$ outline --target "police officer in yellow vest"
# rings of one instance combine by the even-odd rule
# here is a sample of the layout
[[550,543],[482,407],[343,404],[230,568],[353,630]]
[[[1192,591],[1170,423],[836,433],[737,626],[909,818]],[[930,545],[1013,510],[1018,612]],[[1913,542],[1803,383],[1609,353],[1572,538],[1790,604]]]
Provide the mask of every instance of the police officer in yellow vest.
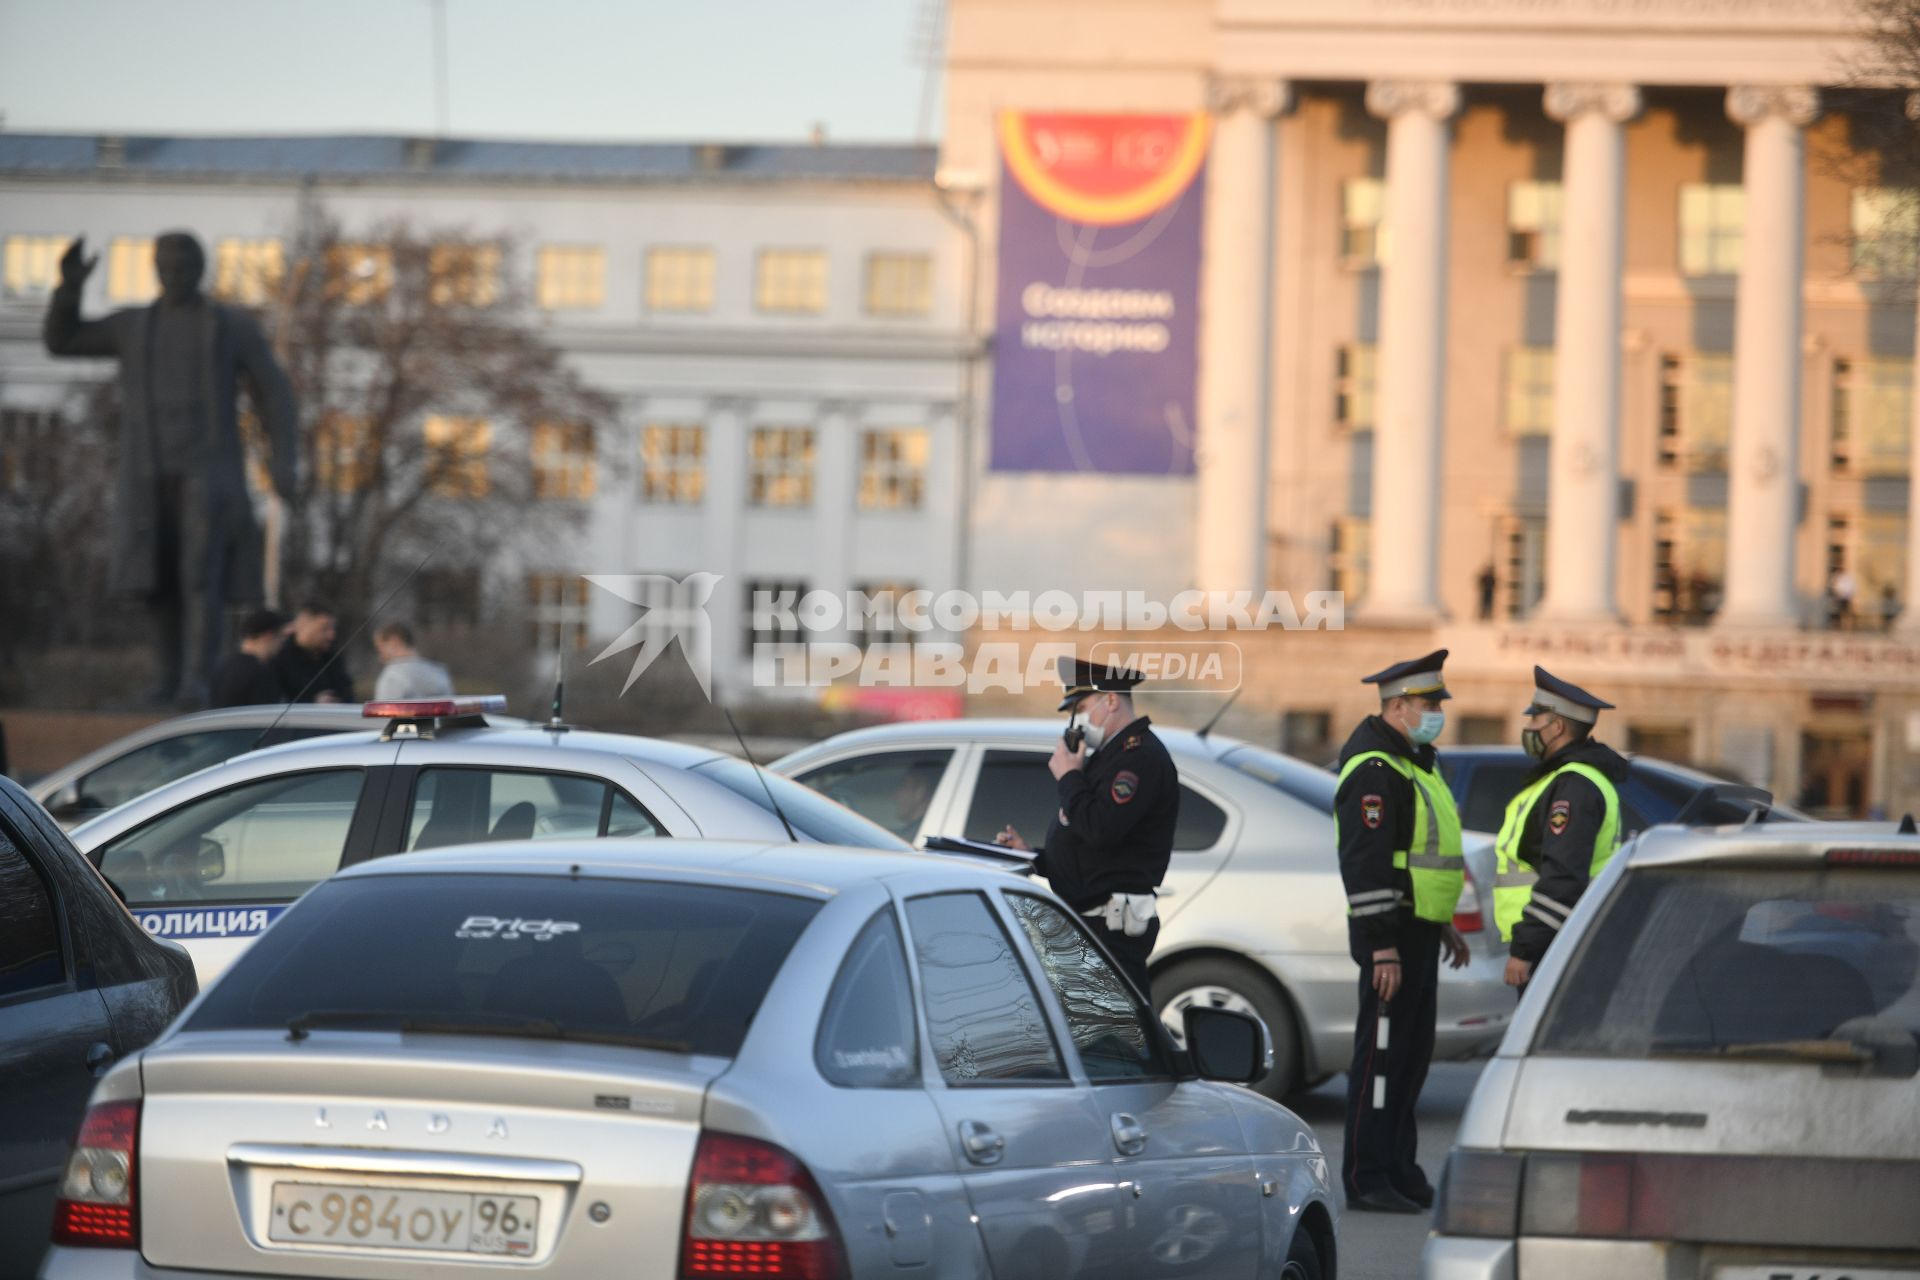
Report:
[[1358,725],[1342,750],[1335,808],[1340,867],[1348,902],[1350,952],[1359,967],[1359,1010],[1350,1070],[1343,1181],[1350,1210],[1416,1214],[1433,1203],[1433,1187],[1417,1162],[1416,1106],[1434,1048],[1440,951],[1456,969],[1468,961],[1467,947],[1451,923],[1464,881],[1460,823],[1451,792],[1437,769],[1433,743],[1444,723],[1446,649],[1363,677],[1380,690],[1381,710]]
[[1522,989],[1587,888],[1610,859],[1618,842],[1621,810],[1618,788],[1630,771],[1626,759],[1590,737],[1600,711],[1613,705],[1535,666],[1535,696],[1525,712],[1522,741],[1529,755],[1541,762],[1506,810],[1496,847],[1495,919],[1501,938],[1510,945],[1505,981]]

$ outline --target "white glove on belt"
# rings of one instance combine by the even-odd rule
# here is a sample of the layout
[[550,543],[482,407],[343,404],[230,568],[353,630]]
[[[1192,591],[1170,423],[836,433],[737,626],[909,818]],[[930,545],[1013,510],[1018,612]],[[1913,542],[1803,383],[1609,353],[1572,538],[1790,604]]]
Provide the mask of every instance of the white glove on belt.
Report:
[[1115,893],[1103,904],[1083,912],[1086,917],[1103,919],[1108,931],[1123,931],[1128,937],[1139,937],[1147,931],[1150,923],[1157,915],[1157,902],[1154,894],[1127,894]]

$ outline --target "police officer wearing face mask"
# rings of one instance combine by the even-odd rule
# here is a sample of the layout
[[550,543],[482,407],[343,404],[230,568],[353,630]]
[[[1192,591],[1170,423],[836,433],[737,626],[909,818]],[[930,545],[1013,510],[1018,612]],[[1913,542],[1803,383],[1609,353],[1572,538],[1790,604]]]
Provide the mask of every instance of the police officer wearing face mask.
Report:
[[1497,873],[1494,894],[1496,925],[1510,949],[1504,980],[1523,989],[1588,886],[1611,859],[1619,838],[1621,809],[1618,788],[1630,771],[1626,759],[1590,737],[1600,711],[1613,705],[1535,666],[1535,695],[1524,713],[1522,746],[1539,763],[1520,793],[1508,804],[1496,845]]
[[[1058,709],[1070,713],[1069,727],[1047,764],[1058,786],[1059,805],[1034,866],[1063,900],[1086,917],[1143,996],[1150,995],[1147,962],[1160,928],[1154,895],[1169,866],[1179,805],[1177,768],[1145,716],[1135,715],[1131,693],[1144,677],[1130,670],[1063,657],[1059,672],[1067,691]],[[996,841],[1021,850],[1029,846],[1010,824]]]
[[1456,969],[1466,964],[1469,950],[1451,923],[1465,878],[1460,821],[1431,744],[1445,724],[1441,703],[1449,698],[1441,672],[1448,651],[1440,650],[1362,678],[1379,689],[1381,710],[1358,725],[1342,750],[1335,810],[1340,869],[1348,901],[1349,951],[1359,967],[1359,1013],[1349,1074],[1343,1179],[1349,1210],[1414,1214],[1432,1206],[1434,1189],[1417,1162],[1416,1107],[1434,1048],[1440,954]]

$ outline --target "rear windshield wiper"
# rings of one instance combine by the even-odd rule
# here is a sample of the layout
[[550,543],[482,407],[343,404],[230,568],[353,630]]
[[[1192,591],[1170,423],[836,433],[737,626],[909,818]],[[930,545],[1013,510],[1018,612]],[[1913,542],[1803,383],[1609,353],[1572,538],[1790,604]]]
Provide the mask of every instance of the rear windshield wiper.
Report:
[[1652,1056],[1675,1057],[1743,1058],[1831,1063],[1869,1063],[1876,1060],[1872,1051],[1850,1041],[1802,1039],[1777,1041],[1718,1044],[1698,1042],[1657,1042],[1649,1049]]
[[529,1018],[473,1012],[450,1017],[420,1017],[392,1011],[356,1010],[317,1010],[298,1015],[287,1023],[289,1040],[303,1041],[315,1027],[363,1027],[417,1034],[490,1035],[611,1044],[669,1052],[692,1053],[692,1046],[687,1042],[599,1029],[571,1028],[550,1019]]

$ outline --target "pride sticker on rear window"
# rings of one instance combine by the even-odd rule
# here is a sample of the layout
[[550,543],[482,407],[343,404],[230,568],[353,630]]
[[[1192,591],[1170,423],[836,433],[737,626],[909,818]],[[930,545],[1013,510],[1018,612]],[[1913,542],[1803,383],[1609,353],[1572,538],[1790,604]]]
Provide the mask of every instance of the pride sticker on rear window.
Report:
[[456,937],[462,939],[485,939],[549,941],[564,934],[580,932],[580,925],[576,922],[547,919],[525,919],[513,917],[483,916],[469,916],[456,931]]

